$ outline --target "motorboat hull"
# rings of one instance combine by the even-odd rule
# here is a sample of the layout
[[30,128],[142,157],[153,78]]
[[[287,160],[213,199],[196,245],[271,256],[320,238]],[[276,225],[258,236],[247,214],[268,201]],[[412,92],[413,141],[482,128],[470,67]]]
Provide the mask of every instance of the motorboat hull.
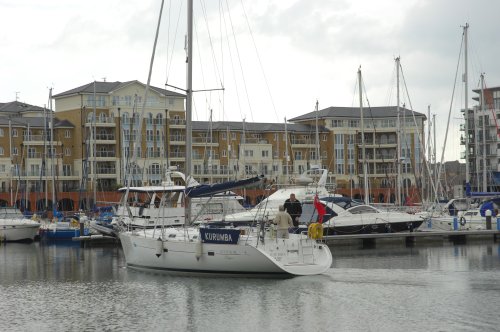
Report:
[[14,222],[16,223],[0,224],[0,240],[5,241],[33,241],[36,237],[38,235],[40,224],[35,223],[31,224],[25,224],[18,222]]
[[339,225],[325,226],[323,229],[324,235],[338,235],[361,234],[384,233],[407,232],[411,232],[415,230],[421,226],[424,220],[418,220],[414,221],[406,221],[386,223],[381,223],[363,224],[343,226]]

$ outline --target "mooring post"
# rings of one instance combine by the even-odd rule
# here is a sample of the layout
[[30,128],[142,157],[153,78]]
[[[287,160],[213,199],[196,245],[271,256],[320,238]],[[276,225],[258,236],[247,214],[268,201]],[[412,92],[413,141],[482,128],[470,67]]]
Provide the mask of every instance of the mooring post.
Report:
[[492,211],[488,209],[488,210],[485,211],[486,221],[486,228],[487,230],[491,230],[492,228]]

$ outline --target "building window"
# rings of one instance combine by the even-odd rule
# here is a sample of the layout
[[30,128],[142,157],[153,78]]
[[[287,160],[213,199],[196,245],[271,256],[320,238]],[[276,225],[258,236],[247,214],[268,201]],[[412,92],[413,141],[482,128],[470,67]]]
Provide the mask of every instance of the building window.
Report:
[[14,128],[13,130],[12,128],[12,137],[18,137],[18,130]]
[[294,159],[297,160],[302,160],[302,152],[300,151],[295,151],[294,154]]
[[65,130],[65,138],[71,138],[71,134],[70,130]]
[[4,137],[4,129],[2,128],[0,128],[0,137]]
[[349,120],[349,127],[352,128],[358,128],[359,126],[359,120]]
[[263,150],[262,153],[262,157],[264,158],[268,158],[269,156],[269,151],[267,150]]
[[234,133],[231,133],[231,138],[232,140],[236,140],[236,133],[232,132]]
[[222,132],[222,133],[221,137],[222,135],[222,140],[226,140],[227,139],[227,135],[226,132]]
[[278,133],[274,133],[274,141],[278,141],[279,139],[279,134]]
[[17,156],[18,154],[18,148],[17,147],[13,147],[13,151],[12,154]]
[[28,158],[35,158],[36,156],[36,149],[34,148],[30,148],[32,147],[28,148]]
[[71,156],[71,148],[67,147],[65,147],[64,150],[65,156]]
[[335,120],[331,120],[331,127],[343,127],[343,120],[333,119]]
[[63,176],[70,176],[71,174],[71,165],[69,164],[63,164]]
[[245,165],[245,174],[253,174],[253,169],[252,165]]
[[160,165],[157,163],[155,163],[150,166],[150,174],[154,175],[158,175],[162,173],[161,172]]
[[163,115],[160,113],[156,115],[156,124],[158,125],[162,125],[163,123]]
[[227,150],[222,150],[222,157],[226,157],[227,156],[226,151]]
[[0,155],[2,155],[3,157],[4,153],[4,148],[0,146]]
[[324,134],[322,136],[322,141],[327,141],[327,136],[328,135]]
[[245,157],[253,157],[253,150],[245,150],[244,153]]

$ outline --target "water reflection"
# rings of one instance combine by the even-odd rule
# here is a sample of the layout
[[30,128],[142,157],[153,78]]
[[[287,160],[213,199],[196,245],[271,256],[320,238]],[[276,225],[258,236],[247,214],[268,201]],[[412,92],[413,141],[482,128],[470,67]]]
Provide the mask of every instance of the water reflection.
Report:
[[301,277],[283,280],[267,279],[181,277],[135,271],[126,268],[122,252],[119,247],[80,248],[79,245],[15,244],[0,245],[0,308],[3,320],[2,330],[66,331],[71,330],[103,330],[192,331],[253,331],[258,330],[281,331],[351,331],[370,330],[374,331],[471,330],[495,330],[500,322],[496,311],[500,303],[500,283],[497,278],[500,267],[500,245],[493,243],[405,248],[401,246],[370,249],[348,248],[332,248],[335,262],[327,274],[311,277]]

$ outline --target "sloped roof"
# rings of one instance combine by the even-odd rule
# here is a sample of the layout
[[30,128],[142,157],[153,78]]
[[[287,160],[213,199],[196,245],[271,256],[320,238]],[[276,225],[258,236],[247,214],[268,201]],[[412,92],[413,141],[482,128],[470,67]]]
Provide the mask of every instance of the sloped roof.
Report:
[[[300,121],[313,120],[318,116],[319,119],[332,118],[360,118],[360,107],[333,107],[333,106],[318,111],[316,116],[316,111],[314,111],[288,120],[291,121]],[[397,117],[397,106],[384,106],[380,107],[363,107],[363,118],[382,118]],[[424,114],[400,107],[400,116],[410,117],[414,114],[419,117],[427,118]]]
[[[229,129],[231,131],[243,131],[243,126],[246,132],[285,132],[285,124],[286,123],[260,123],[246,122],[243,124],[243,122],[217,121],[212,123],[212,128],[217,131],[221,131]],[[308,133],[315,132],[315,126],[300,124],[291,124],[287,123],[286,128],[287,132],[293,132]],[[208,130],[210,123],[209,121],[192,121],[193,130],[197,131]],[[318,131],[321,133],[327,133],[328,131],[324,126],[318,126]]]
[[[117,82],[95,82],[95,90],[96,94],[108,94],[119,89],[131,84],[137,83],[144,86],[146,85],[136,80],[131,81],[123,82],[115,81]],[[58,98],[78,94],[90,94],[94,93],[94,82],[89,83],[70,90],[54,95],[53,98]],[[183,94],[156,87],[150,85],[150,89],[158,93],[166,96],[185,97],[185,95]]]
[[17,101],[13,101],[13,102],[4,103],[0,103],[0,116],[4,115],[15,114],[32,111],[35,112],[43,112],[44,108],[37,106],[32,105]]
[[[45,123],[44,118],[38,117],[16,117],[14,118],[10,118],[11,123],[12,127],[20,127],[24,128],[28,127],[28,125],[32,128],[43,128],[49,124]],[[70,122],[66,120],[60,120],[54,117],[54,128],[74,128],[75,126]],[[9,117],[0,117],[0,126],[7,126],[9,123]]]

